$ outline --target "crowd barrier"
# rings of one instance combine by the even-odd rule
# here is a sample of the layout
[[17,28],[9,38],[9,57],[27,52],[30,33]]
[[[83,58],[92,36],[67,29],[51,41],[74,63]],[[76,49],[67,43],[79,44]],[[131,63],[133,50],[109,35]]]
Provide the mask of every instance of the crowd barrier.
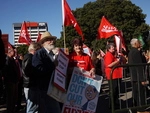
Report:
[[[139,104],[137,105],[136,106],[133,97],[133,86],[132,75],[130,71],[131,68],[135,68],[138,77],[142,75],[139,75],[138,70],[140,68],[142,68],[142,72],[145,78],[145,81],[150,82],[150,64],[148,63],[144,63],[140,64],[128,64],[116,66],[113,68],[112,69],[110,75],[110,93],[111,107],[112,113],[147,113],[145,112],[137,112],[139,111],[150,111],[150,84],[144,85],[145,90],[144,95],[145,93],[145,103],[146,104],[142,105],[140,100],[141,100],[139,95]],[[112,81],[112,75],[113,71],[117,68],[122,68],[123,78],[122,76],[121,82],[118,81],[119,86],[118,88],[119,92],[119,96],[118,100],[119,104],[117,105],[119,105],[117,109],[114,106],[114,99]],[[138,89],[138,93],[140,93],[140,87],[138,83],[141,83],[139,79],[138,78],[137,85]]]

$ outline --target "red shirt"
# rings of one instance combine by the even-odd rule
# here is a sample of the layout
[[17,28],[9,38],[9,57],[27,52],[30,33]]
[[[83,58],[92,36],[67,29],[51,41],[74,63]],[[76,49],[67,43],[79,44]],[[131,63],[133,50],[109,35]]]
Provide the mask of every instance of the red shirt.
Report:
[[[110,52],[107,52],[104,58],[105,72],[107,80],[110,80],[110,75],[112,68],[108,67],[108,65],[115,61],[116,61],[116,57]],[[122,78],[122,68],[116,68],[113,72],[112,79]]]
[[78,67],[83,69],[87,71],[89,71],[93,68],[94,68],[93,64],[92,63],[91,57],[88,55],[84,53],[82,55],[78,55],[74,52],[70,54],[69,57],[69,68],[72,67]]

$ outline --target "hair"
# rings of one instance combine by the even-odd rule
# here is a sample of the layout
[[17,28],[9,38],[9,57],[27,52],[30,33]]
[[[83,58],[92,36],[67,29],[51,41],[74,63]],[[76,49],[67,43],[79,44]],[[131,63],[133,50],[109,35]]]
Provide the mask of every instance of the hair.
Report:
[[132,47],[133,47],[138,40],[139,39],[134,38],[132,39],[131,39],[130,43]]
[[28,52],[32,51],[33,49],[35,51],[41,48],[41,47],[39,43],[34,42],[30,44],[28,48]]
[[96,51],[93,51],[92,54],[91,58],[93,59],[91,60],[95,60],[100,53]]
[[115,47],[115,44],[113,43],[108,43],[106,46],[107,52],[111,47]]
[[82,46],[83,46],[83,42],[82,42],[81,38],[75,38],[74,40],[73,38],[72,45],[73,46],[76,44]]

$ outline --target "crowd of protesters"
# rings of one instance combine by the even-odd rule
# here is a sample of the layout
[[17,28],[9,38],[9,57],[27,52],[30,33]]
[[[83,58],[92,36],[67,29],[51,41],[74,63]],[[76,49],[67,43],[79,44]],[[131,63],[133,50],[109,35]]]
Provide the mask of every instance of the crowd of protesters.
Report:
[[[4,45],[0,37],[0,49],[1,47],[0,56],[0,73],[1,85],[3,82],[2,78],[4,78],[5,92],[3,92],[6,96],[3,95],[3,98],[6,98],[7,113],[14,113],[21,109],[22,109],[21,103],[22,97],[22,91],[24,91],[26,102],[26,113],[61,113],[62,103],[58,102],[53,98],[47,95],[48,88],[51,77],[56,66],[58,65],[57,56],[59,49],[55,47],[56,37],[52,35],[47,31],[41,35],[41,40],[37,43],[31,43],[28,48],[28,53],[22,58],[20,58],[15,47],[8,48],[8,52],[6,56],[4,49]],[[110,75],[111,69],[115,66],[128,63],[131,64],[145,63],[149,63],[150,61],[149,59],[150,55],[145,56],[141,54],[141,49],[140,42],[136,39],[132,39],[130,43],[132,47],[127,58],[123,53],[116,53],[115,43],[108,43],[106,47],[106,52],[105,56],[102,56],[99,51],[92,51],[91,57],[83,52],[83,43],[81,39],[75,38],[72,42],[72,48],[71,52],[68,56],[69,60],[68,73],[70,79],[74,67],[78,67],[85,70],[90,72],[92,78],[94,78],[95,74],[103,76],[108,82],[110,86]],[[138,69],[140,79],[138,80],[136,70],[135,68],[130,68],[130,72],[132,73],[133,91],[133,97],[136,105],[139,105],[139,100],[143,106],[145,103],[145,98],[143,93],[145,88],[144,87],[147,83],[143,77],[141,68]],[[117,101],[118,99],[118,78],[121,83],[122,75],[122,68],[118,68],[113,72],[112,79],[112,86],[114,102],[116,109],[118,105]],[[140,93],[138,93],[138,89],[137,85],[140,81]],[[141,100],[138,99],[140,96]],[[0,34],[1,36],[1,31]]]

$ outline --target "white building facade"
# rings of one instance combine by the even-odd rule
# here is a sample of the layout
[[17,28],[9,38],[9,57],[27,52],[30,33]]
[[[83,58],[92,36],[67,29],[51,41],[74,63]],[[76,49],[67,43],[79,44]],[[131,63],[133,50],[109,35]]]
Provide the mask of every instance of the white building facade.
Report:
[[[46,22],[26,22],[26,26],[28,30],[29,35],[32,41],[35,42],[36,42],[39,32],[41,34],[45,32],[46,31],[48,31],[48,26]],[[14,43],[15,46],[19,46],[23,44],[22,43],[18,43],[18,40],[21,30],[22,23],[13,23],[13,29]]]

